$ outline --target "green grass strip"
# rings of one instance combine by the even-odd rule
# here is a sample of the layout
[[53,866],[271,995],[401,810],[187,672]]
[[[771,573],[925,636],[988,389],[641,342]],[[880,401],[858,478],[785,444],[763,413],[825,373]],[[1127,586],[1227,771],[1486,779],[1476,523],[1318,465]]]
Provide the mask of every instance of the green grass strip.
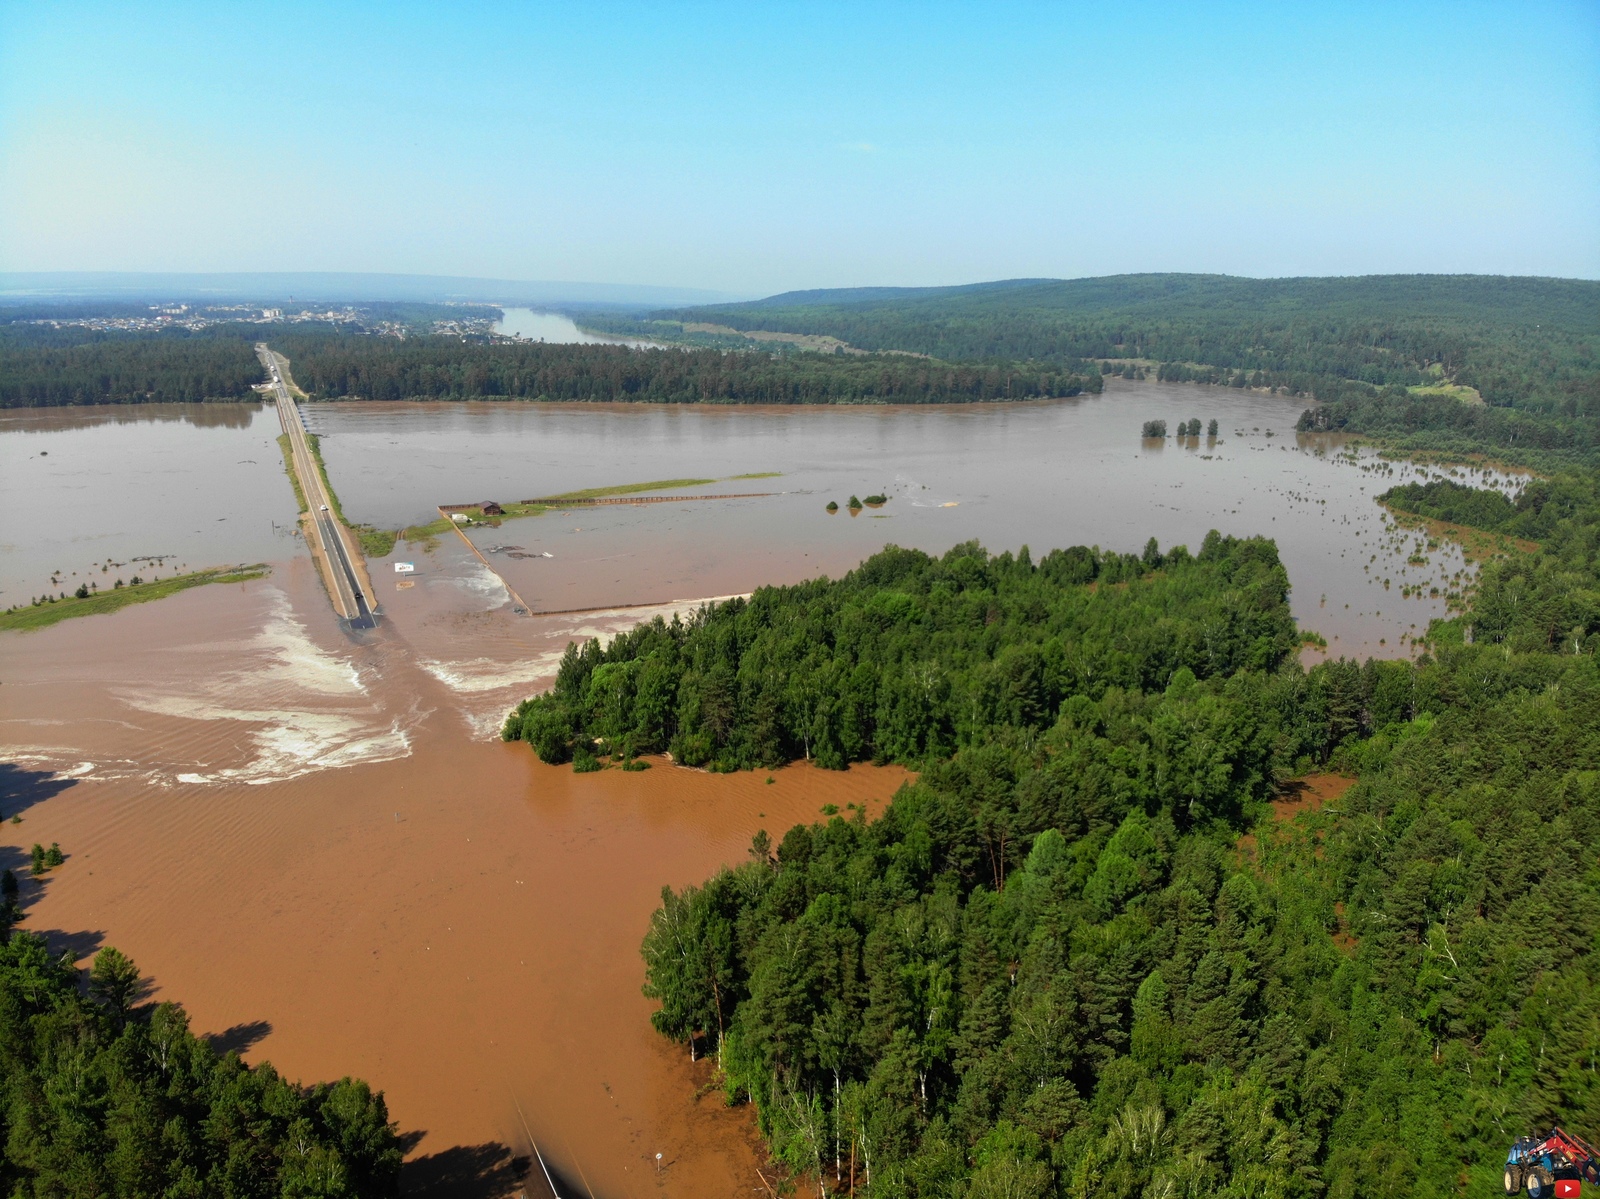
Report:
[[291,438],[285,433],[278,436],[277,441],[283,456],[285,469],[291,481],[300,512],[305,513],[310,509],[293,463]]
[[[779,477],[782,472],[758,472],[733,476],[725,480],[710,478],[691,478],[660,480],[579,490],[528,500],[503,503],[503,514],[488,517],[474,512],[468,527],[486,525],[497,528],[503,521],[538,515],[555,508],[591,500],[673,489],[704,486],[723,481]],[[457,525],[446,517],[426,524],[407,527],[399,532],[398,537],[411,543],[429,543]]]
[[692,487],[712,484],[720,480],[703,478],[685,478],[653,481],[580,490],[524,501],[526,505],[558,506],[565,502],[602,498],[675,488]]
[[329,479],[325,463],[320,451],[320,439],[317,435],[308,433],[307,439],[312,455],[326,491],[334,514],[342,524],[355,533],[364,557],[387,557],[393,551],[398,535],[395,531],[381,530],[369,524],[358,524],[350,521],[343,512],[341,502]]
[[83,599],[73,597],[16,608],[0,613],[0,630],[29,630],[46,627],[72,617],[109,613],[130,605],[155,600],[198,586],[214,583],[234,583],[263,577],[271,571],[266,564],[202,570],[148,582],[95,592]]

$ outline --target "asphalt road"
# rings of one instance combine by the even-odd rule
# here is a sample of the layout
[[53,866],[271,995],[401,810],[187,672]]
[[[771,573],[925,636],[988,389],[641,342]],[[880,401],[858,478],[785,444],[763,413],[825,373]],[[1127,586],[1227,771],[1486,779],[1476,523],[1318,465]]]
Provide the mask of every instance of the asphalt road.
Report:
[[295,469],[313,517],[309,528],[327,564],[326,580],[339,615],[355,628],[374,628],[376,623],[367,598],[362,592],[353,563],[354,549],[348,542],[349,533],[333,515],[331,502],[311,452],[305,427],[297,406],[289,393],[276,359],[264,343],[258,343],[256,350],[273,386],[281,424],[289,437]]

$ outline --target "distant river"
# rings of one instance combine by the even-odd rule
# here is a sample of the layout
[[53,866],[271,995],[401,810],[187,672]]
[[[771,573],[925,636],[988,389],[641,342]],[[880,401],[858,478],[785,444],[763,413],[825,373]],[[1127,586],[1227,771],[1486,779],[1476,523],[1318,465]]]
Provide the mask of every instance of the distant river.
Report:
[[572,319],[562,314],[538,311],[527,308],[508,307],[502,309],[502,319],[494,324],[493,331],[500,335],[558,344],[615,344],[648,347],[650,343],[631,339],[593,334],[579,328]]

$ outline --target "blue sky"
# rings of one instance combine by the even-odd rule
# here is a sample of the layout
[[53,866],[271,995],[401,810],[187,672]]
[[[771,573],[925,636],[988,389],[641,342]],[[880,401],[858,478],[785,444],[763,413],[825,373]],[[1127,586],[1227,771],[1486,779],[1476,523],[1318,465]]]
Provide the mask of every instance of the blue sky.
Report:
[[0,0],[0,270],[305,270],[384,271],[696,286],[756,295],[791,288],[1186,270],[1262,275],[1459,271],[1600,277],[1600,3],[1453,3],[757,4],[109,4]]

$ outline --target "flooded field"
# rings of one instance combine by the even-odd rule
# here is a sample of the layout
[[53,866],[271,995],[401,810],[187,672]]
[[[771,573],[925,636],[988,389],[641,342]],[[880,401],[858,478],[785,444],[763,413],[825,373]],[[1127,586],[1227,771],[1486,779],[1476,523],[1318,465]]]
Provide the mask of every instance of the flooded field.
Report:
[[[254,406],[12,412],[0,416],[0,500],[13,518],[0,549],[0,588],[24,600],[55,578],[158,555],[192,567],[264,559],[272,574],[0,639],[0,814],[0,858],[14,866],[33,842],[60,841],[69,861],[45,883],[26,882],[27,924],[83,956],[110,942],[135,957],[158,997],[183,1000],[200,1030],[305,1080],[358,1073],[387,1091],[393,1115],[416,1139],[407,1193],[499,1195],[535,1139],[576,1195],[735,1195],[758,1185],[750,1121],[695,1091],[707,1079],[650,1030],[637,948],[663,885],[683,885],[743,856],[753,832],[816,817],[825,803],[882,805],[906,776],[897,769],[717,776],[670,768],[576,776],[495,739],[505,710],[547,682],[566,643],[765,584],[843,572],[888,541],[939,552],[972,537],[996,550],[1089,543],[1134,552],[1150,537],[1197,547],[1207,528],[1275,537],[1293,582],[1295,614],[1339,652],[1401,654],[1466,574],[1459,552],[1395,531],[1371,497],[1418,470],[1292,433],[1298,402],[1219,389],[1122,383],[1098,398],[1027,405],[936,408],[709,409],[509,404],[308,405],[349,517],[391,529],[432,519],[437,503],[516,499],[657,478],[720,480],[688,491],[772,493],[735,501],[564,509],[471,532],[491,571],[453,534],[394,552],[418,571],[402,578],[375,561],[385,622],[359,637],[341,631],[293,529],[295,505],[276,445],[276,417]],[[1144,419],[1220,421],[1219,440],[1140,442]],[[823,505],[880,492],[884,507],[829,515]],[[498,571],[537,609],[566,615],[514,616]]]
[[[1416,540],[1397,537],[1372,497],[1417,475],[1413,467],[1346,452],[1339,437],[1295,435],[1301,401],[1219,388],[1116,381],[1099,397],[1025,404],[906,407],[684,407],[641,405],[417,404],[325,404],[306,409],[351,518],[391,528],[432,520],[435,504],[534,498],[588,487],[671,478],[718,479],[701,492],[773,492],[766,497],[700,504],[572,509],[474,531],[473,539],[535,611],[653,603],[842,573],[889,541],[937,553],[975,538],[996,552],[1028,545],[1035,554],[1076,543],[1136,553],[1149,537],[1197,548],[1207,530],[1274,537],[1291,576],[1295,617],[1327,638],[1334,653],[1391,655],[1438,615],[1465,566],[1448,544],[1418,556]],[[1196,419],[1219,424],[1219,438],[1139,440],[1143,421]],[[886,506],[849,515],[848,498],[889,496]],[[402,544],[396,555],[432,572],[427,556]]]
[[274,410],[261,404],[165,404],[0,410],[0,511],[6,514],[5,532],[0,533],[0,608],[31,601],[34,596],[72,591],[89,579],[108,587],[118,577],[161,575],[208,566],[265,561],[294,556],[296,508],[276,441],[281,431]]

